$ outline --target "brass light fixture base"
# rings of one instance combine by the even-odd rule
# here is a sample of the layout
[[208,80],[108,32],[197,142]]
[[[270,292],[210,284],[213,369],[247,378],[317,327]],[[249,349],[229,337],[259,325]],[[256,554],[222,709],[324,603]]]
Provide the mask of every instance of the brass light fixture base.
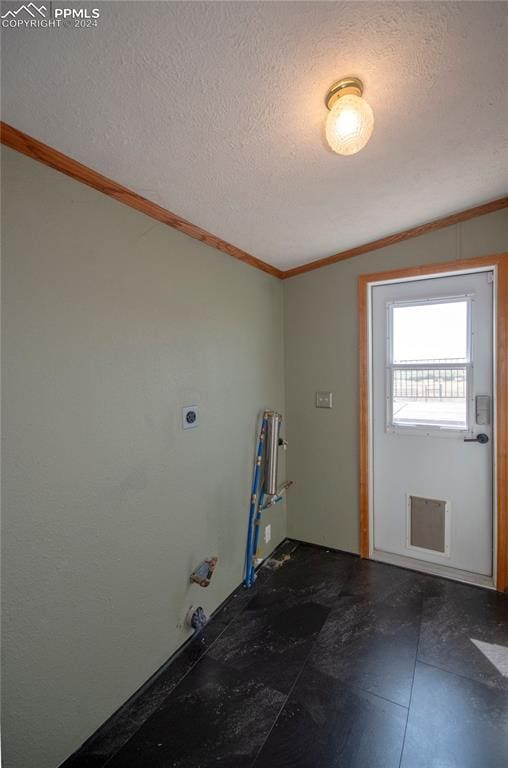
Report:
[[339,98],[345,95],[350,94],[361,96],[363,92],[363,82],[358,78],[350,76],[339,80],[330,87],[326,95],[325,100],[326,106],[330,111]]

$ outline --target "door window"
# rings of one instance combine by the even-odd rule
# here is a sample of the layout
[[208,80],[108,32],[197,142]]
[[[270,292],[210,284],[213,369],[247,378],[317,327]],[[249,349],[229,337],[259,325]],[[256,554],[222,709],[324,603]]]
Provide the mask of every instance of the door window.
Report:
[[471,387],[472,366],[471,357],[471,298],[463,296],[414,302],[392,303],[387,304],[387,427],[395,431],[406,428],[426,428],[467,431],[469,424],[469,394]]

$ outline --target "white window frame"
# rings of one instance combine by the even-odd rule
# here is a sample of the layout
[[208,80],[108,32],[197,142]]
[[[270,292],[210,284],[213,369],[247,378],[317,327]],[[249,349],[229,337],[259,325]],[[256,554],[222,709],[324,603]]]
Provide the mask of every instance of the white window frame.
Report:
[[[385,376],[385,400],[386,404],[385,423],[386,432],[394,434],[418,435],[426,437],[463,437],[472,435],[474,423],[474,402],[473,391],[474,357],[473,340],[474,336],[473,323],[473,313],[474,293],[448,296],[433,296],[415,300],[393,301],[386,302],[386,353]],[[467,339],[466,362],[455,364],[446,363],[440,364],[420,363],[393,363],[393,312],[394,308],[458,302],[467,302]],[[430,368],[437,369],[466,368],[466,427],[462,428],[448,425],[409,423],[405,424],[393,423],[393,370],[416,369],[426,370]]]

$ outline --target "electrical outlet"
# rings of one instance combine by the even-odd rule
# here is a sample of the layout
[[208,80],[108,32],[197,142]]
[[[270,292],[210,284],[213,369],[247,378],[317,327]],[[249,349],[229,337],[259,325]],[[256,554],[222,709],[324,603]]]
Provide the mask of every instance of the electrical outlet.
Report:
[[264,531],[265,543],[268,543],[271,539],[271,525],[269,524],[268,523],[265,527]]
[[197,406],[186,406],[182,408],[182,429],[196,428],[198,425],[198,410]]

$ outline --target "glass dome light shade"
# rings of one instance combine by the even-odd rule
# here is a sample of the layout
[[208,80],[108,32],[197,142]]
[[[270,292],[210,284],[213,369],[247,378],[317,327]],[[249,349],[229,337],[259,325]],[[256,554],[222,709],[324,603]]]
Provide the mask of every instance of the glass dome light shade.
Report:
[[351,155],[357,153],[367,144],[373,131],[374,117],[370,105],[360,96],[352,94],[347,94],[338,98],[328,114],[326,122],[326,138],[332,150],[341,155]]

